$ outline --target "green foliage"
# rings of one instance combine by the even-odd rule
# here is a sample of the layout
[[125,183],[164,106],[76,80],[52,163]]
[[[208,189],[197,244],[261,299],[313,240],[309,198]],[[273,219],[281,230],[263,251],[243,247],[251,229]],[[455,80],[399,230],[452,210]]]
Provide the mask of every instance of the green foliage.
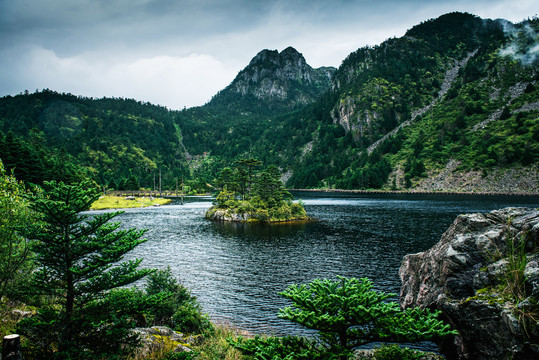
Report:
[[215,206],[207,210],[206,217],[211,218],[218,209],[224,209],[230,214],[249,214],[249,221],[271,222],[308,219],[302,203],[295,203],[291,202],[292,195],[285,189],[280,177],[279,170],[274,164],[259,172],[253,169],[262,165],[259,160],[250,158],[237,161],[237,167],[233,170],[228,167],[222,169],[216,183],[222,186],[222,190],[216,195]]
[[419,360],[424,357],[424,353],[420,351],[411,349],[407,347],[402,347],[395,344],[390,345],[384,344],[374,350],[374,360],[397,360],[395,359],[403,360]]
[[28,138],[16,135],[14,132],[10,131],[4,136],[0,128],[0,158],[3,162],[6,169],[13,172],[17,179],[29,184],[40,184],[46,180],[50,180],[63,181],[67,183],[78,182],[87,179],[87,175],[84,169],[80,165],[76,164],[75,159],[66,152],[64,148],[54,148],[46,144],[43,132],[34,128],[29,131]]
[[0,159],[0,301],[6,294],[10,297],[15,297],[19,286],[29,278],[32,266],[29,257],[29,245],[27,240],[23,234],[24,227],[35,220],[35,216],[29,208],[29,204],[25,197],[27,193],[23,184],[17,181],[16,177],[6,174],[6,172]]
[[112,289],[131,284],[152,272],[148,269],[138,269],[141,260],[121,261],[124,255],[145,240],[140,239],[144,231],[133,229],[119,230],[120,224],[108,222],[120,212],[92,216],[83,214],[99,196],[98,191],[87,183],[71,185],[53,182],[45,182],[45,193],[32,196],[31,208],[38,213],[40,222],[28,229],[27,236],[33,243],[32,248],[38,268],[34,274],[32,290],[35,294],[47,296],[49,303],[42,307],[37,315],[21,322],[20,330],[40,352],[53,354],[53,358],[91,358],[99,354],[120,354],[128,352],[135,339],[129,331],[133,324],[126,315],[104,314],[97,304]]
[[177,352],[179,353],[173,352],[169,352],[161,359],[164,360],[195,360],[197,355],[195,352]]
[[[40,308],[37,314],[29,318],[21,320],[17,326],[19,331],[25,336],[26,343],[24,348],[25,358],[30,359],[93,359],[97,357],[111,359],[119,359],[131,353],[138,345],[138,336],[132,332],[135,324],[129,320],[129,316],[103,313],[102,308],[91,303],[84,310],[73,313],[68,319],[64,314],[53,308],[47,307]],[[70,335],[66,334],[67,321],[76,332],[71,331]]]
[[153,318],[151,322],[154,325],[163,325],[168,326],[176,330],[189,333],[202,333],[211,331],[213,328],[207,316],[202,314],[202,310],[194,295],[192,295],[189,290],[179,283],[172,275],[170,268],[165,270],[161,270],[149,275],[147,279],[146,292],[146,296],[155,296],[159,294],[168,294],[168,296],[153,307],[153,308],[146,312],[147,316]]
[[310,360],[334,360],[338,359],[338,354],[333,354],[326,351],[322,348],[317,347],[313,342],[305,338],[299,337],[264,337],[256,336],[253,338],[239,338],[236,340],[229,340],[230,344],[241,351],[244,354],[250,356],[254,360]]
[[339,277],[337,281],[316,279],[306,285],[292,285],[280,294],[293,301],[293,306],[279,310],[279,317],[298,323],[308,328],[318,330],[320,340],[336,354],[343,354],[341,358],[346,358],[346,353],[357,346],[373,342],[386,341],[395,341],[399,342],[427,340],[453,334],[448,325],[437,319],[439,312],[433,312],[416,308],[402,311],[396,302],[385,301],[394,295],[373,290],[372,282],[365,278],[361,279]]
[[[352,354],[352,349],[364,344],[387,341],[396,342],[406,342],[427,340],[456,333],[436,317],[440,314],[417,308],[401,311],[397,303],[385,301],[395,295],[372,290],[372,282],[367,279],[360,279],[339,277],[337,281],[316,279],[306,285],[290,285],[281,295],[291,300],[294,305],[280,310],[279,317],[296,322],[308,328],[318,330],[318,340],[298,337],[262,337],[229,339],[230,344],[256,360],[277,359],[287,360],[304,359],[348,359]],[[391,346],[385,346],[376,350],[376,359],[419,359],[422,353],[410,349]]]
[[[39,184],[44,180],[75,182],[83,180],[78,174],[83,173],[102,185],[121,178],[127,179],[133,174],[142,187],[151,188],[153,184],[153,178],[161,169],[163,188],[173,188],[178,177],[189,175],[185,159],[182,155],[185,151],[182,144],[182,136],[175,122],[176,113],[162,107],[127,99],[95,99],[58,93],[48,90],[32,94],[20,95],[14,97],[8,96],[0,99],[0,134],[9,137],[12,131],[14,141],[9,139],[5,140],[8,146],[0,146],[0,157],[8,168],[15,167],[19,179]],[[57,171],[65,167],[67,161],[68,170]]]

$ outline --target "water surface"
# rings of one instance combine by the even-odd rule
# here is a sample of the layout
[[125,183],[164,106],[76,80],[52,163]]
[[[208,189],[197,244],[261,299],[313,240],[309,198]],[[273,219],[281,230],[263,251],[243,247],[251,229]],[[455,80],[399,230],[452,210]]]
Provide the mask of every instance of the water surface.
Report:
[[509,206],[539,207],[539,199],[535,197],[429,195],[352,195],[317,193],[296,193],[296,197],[302,199],[309,214],[318,220],[308,223],[265,225],[211,222],[203,218],[205,210],[211,206],[211,198],[188,198],[185,204],[141,209],[129,209],[118,218],[124,226],[150,229],[146,234],[147,241],[130,253],[127,258],[144,258],[143,266],[155,268],[171,268],[175,276],[197,296],[204,309],[214,321],[231,323],[248,332],[282,335],[293,334],[309,334],[303,328],[276,317],[279,308],[289,305],[288,301],[277,294],[290,284],[308,282],[316,278],[333,278],[339,275],[350,277],[367,277],[374,281],[376,289],[398,294],[400,286],[398,271],[402,258],[405,254],[424,251],[433,246],[459,213],[484,212]]

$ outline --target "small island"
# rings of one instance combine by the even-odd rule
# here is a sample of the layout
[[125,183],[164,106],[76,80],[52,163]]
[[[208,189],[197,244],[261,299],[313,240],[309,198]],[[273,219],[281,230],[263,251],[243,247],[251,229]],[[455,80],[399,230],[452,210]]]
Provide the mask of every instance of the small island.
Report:
[[310,219],[307,214],[301,202],[292,202],[292,196],[284,187],[279,169],[274,165],[270,165],[262,171],[256,171],[263,164],[260,160],[250,158],[236,161],[234,168],[226,167],[222,169],[216,182],[219,191],[213,206],[206,211],[205,218],[212,220],[257,223],[272,223],[296,221],[305,221]]

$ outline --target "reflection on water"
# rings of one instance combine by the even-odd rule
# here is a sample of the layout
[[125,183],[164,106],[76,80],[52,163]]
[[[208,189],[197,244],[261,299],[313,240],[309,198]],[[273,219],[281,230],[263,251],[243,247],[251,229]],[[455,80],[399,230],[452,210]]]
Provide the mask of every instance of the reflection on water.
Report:
[[333,278],[337,275],[372,278],[377,289],[395,293],[399,292],[400,283],[398,271],[402,257],[407,254],[426,250],[436,242],[459,213],[484,212],[508,206],[539,207],[539,199],[529,197],[390,195],[353,196],[338,194],[310,194],[295,194],[304,200],[307,212],[318,221],[304,223],[268,224],[239,224],[207,221],[203,218],[205,210],[212,205],[209,198],[190,198],[185,204],[143,209],[130,209],[119,217],[125,227],[148,228],[147,240],[127,256],[131,258],[144,258],[143,266],[158,268],[170,266],[173,272],[198,298],[204,309],[214,320],[230,322],[248,331],[278,334],[307,334],[304,329],[276,317],[278,309],[290,304],[277,294],[293,283],[305,283],[317,278]]

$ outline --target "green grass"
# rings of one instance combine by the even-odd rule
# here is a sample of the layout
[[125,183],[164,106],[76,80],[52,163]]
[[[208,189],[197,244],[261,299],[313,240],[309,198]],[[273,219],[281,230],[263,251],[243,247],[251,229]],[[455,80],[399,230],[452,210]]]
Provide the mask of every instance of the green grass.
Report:
[[110,196],[101,196],[97,201],[92,204],[91,208],[92,210],[115,209],[132,208],[145,207],[157,205],[164,205],[168,204],[173,200],[161,198],[135,197],[134,200],[127,200],[126,197]]

